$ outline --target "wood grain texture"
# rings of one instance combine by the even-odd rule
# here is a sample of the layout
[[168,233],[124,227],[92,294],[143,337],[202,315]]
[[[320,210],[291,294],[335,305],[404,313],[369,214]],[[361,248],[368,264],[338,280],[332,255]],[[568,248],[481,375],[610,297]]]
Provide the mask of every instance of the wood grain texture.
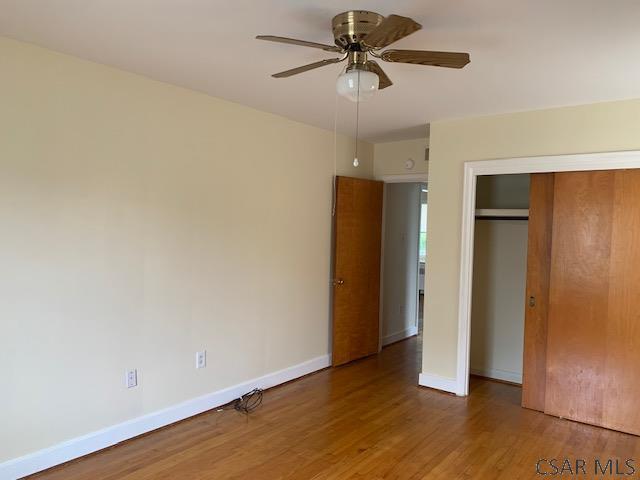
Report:
[[264,405],[248,417],[234,411],[208,412],[34,477],[40,480],[173,480],[283,479],[310,480],[443,479],[506,480],[543,478],[536,474],[535,465],[539,458],[640,458],[640,442],[634,436],[563,420],[520,407],[521,388],[513,386],[471,378],[469,398],[462,398],[415,386],[421,365],[419,351],[421,340],[414,337],[383,349],[381,354],[341,367],[326,370],[265,392]]
[[334,277],[344,282],[333,287],[333,331],[332,362],[334,366],[343,364],[378,352],[379,338],[379,306],[383,186],[382,182],[338,176],[336,184],[337,193],[334,244]]
[[606,427],[640,435],[640,411],[637,407],[637,400],[640,396],[640,380],[638,376],[638,366],[640,366],[640,170],[623,170],[615,172],[614,207],[609,279],[608,315],[601,342],[607,346],[604,370],[604,386],[605,392],[602,425]]
[[[545,410],[547,329],[552,238],[554,181],[554,173],[546,174],[532,174],[530,180],[526,293],[525,304],[525,321],[523,363],[522,406],[543,412]],[[532,296],[535,300],[535,306],[529,305],[529,300]]]
[[547,375],[545,402],[545,413],[597,425],[603,425],[604,400],[608,393],[605,366],[608,346],[605,340],[609,305],[610,261],[614,205],[615,171],[555,173],[551,281],[548,322]]

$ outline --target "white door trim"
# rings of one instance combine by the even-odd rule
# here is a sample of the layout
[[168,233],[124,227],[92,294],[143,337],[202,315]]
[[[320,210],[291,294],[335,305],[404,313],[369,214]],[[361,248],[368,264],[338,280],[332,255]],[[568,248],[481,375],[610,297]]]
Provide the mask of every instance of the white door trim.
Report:
[[476,186],[477,175],[486,175],[555,172],[578,171],[607,170],[634,168],[640,168],[640,151],[621,151],[600,153],[511,158],[464,162],[461,246],[460,259],[460,276],[458,320],[457,367],[454,393],[461,396],[469,395],[469,369],[472,285]]

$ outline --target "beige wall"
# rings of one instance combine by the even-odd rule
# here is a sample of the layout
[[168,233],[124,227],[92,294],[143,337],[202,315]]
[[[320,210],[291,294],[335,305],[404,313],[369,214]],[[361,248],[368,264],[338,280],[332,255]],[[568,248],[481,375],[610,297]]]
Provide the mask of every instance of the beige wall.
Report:
[[423,353],[423,372],[454,379],[456,372],[458,295],[459,279],[463,165],[464,161],[529,156],[612,151],[640,149],[640,100],[623,101],[457,120],[432,123],[430,137],[428,260],[427,265],[426,308]]
[[[428,145],[428,140],[426,137],[421,139],[408,140],[392,142],[378,143],[374,145],[374,176],[377,178],[388,175],[419,174],[428,172],[428,162],[425,161],[425,150]],[[414,160],[415,166],[408,171],[405,167],[405,161],[410,158]]]
[[[0,462],[102,428],[329,353],[329,291],[331,178],[333,171],[333,133],[149,79],[5,39],[0,39],[0,317],[3,326],[0,336]],[[373,176],[373,147],[363,142],[360,169],[351,168],[352,141],[339,138],[339,174]],[[139,387],[128,390],[123,386],[126,368],[139,368]],[[196,350],[207,349],[207,368],[194,369]]]

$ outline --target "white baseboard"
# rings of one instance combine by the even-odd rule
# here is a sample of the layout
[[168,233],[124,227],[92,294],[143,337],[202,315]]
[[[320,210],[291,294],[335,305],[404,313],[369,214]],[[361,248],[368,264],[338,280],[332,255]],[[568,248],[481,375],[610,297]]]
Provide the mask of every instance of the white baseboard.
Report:
[[479,368],[474,368],[470,368],[470,373],[476,375],[499,380],[520,384],[522,384],[522,374],[520,373],[504,370],[499,369]]
[[79,437],[66,441],[50,447],[0,464],[0,480],[14,480],[46,469],[114,445],[120,442],[176,422],[228,403],[254,388],[269,388],[286,382],[330,366],[331,360],[328,354],[307,361],[228,388],[198,397],[164,409]]
[[422,386],[460,395],[458,391],[458,386],[455,378],[449,378],[431,374],[420,373],[418,383]]
[[382,345],[384,346],[404,339],[416,335],[418,332],[418,326],[413,326],[399,332],[394,333],[386,336],[382,338]]

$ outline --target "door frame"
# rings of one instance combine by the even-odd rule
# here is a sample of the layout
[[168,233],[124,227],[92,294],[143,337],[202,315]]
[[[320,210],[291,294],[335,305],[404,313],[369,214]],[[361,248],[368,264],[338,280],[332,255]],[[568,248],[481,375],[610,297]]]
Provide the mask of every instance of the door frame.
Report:
[[458,309],[457,365],[455,386],[453,390],[442,388],[460,396],[469,395],[470,342],[473,266],[476,190],[477,177],[483,175],[566,172],[577,171],[615,170],[619,169],[640,168],[640,150],[611,152],[511,158],[464,162],[462,218],[460,257],[460,275]]

